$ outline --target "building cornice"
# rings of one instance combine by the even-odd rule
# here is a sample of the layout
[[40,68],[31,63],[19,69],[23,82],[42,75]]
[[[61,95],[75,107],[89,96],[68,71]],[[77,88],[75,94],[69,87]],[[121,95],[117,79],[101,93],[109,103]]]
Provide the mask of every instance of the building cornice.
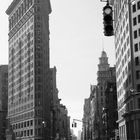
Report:
[[9,15],[10,15],[10,14],[13,10],[15,6],[16,8],[16,5],[21,1],[19,0],[13,0],[13,1],[10,5],[6,11],[6,14]]

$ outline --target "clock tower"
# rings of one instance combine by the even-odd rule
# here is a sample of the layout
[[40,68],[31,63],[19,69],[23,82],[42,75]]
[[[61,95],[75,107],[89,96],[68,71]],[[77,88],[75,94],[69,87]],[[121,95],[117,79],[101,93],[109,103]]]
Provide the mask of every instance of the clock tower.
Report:
[[105,51],[102,51],[101,57],[99,58],[98,71],[97,76],[99,77],[97,79],[98,83],[103,83],[103,81],[106,81],[108,79],[109,75],[108,71],[109,69],[108,59],[107,55]]
[[102,117],[103,107],[104,109],[106,105],[106,101],[105,98],[106,100],[105,89],[106,91],[105,86],[107,81],[112,81],[113,77],[114,79],[115,74],[115,70],[114,66],[112,69],[108,63],[108,58],[106,52],[103,50],[101,54],[101,57],[99,59],[98,69],[97,76],[97,88],[98,86],[97,101],[98,106],[97,110],[99,119],[100,124],[99,122],[100,130],[99,129],[100,133],[100,136],[103,140],[104,138],[104,133],[103,135],[102,131],[104,127],[102,123]]

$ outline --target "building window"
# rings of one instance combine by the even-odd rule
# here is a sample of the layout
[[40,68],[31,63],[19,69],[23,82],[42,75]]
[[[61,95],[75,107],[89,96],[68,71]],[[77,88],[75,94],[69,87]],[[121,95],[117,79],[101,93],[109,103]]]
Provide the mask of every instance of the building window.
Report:
[[135,26],[137,23],[136,17],[134,17],[133,20],[133,25]]
[[137,30],[135,30],[134,33],[134,39],[138,38],[137,37]]
[[23,128],[23,121],[21,124],[21,128]]
[[138,23],[140,23],[140,15],[138,15]]
[[139,43],[139,51],[140,49],[140,41]]
[[138,44],[137,42],[134,46],[135,48],[135,52],[139,51],[138,50]]
[[129,75],[129,85],[131,82],[131,75]]
[[132,7],[134,13],[135,11],[136,13],[136,5],[135,3]]
[[140,92],[140,84],[137,84],[137,92]]
[[138,107],[140,110],[140,98],[138,98]]
[[33,133],[33,129],[30,130],[30,134],[32,137]]
[[137,8],[139,11],[140,7],[140,1],[138,1],[137,4]]
[[24,127],[26,127],[26,122],[24,122]]
[[130,110],[133,110],[133,101],[131,99],[130,104]]
[[27,136],[29,136],[29,130],[27,130]]
[[30,126],[33,126],[33,120],[30,121]]
[[103,92],[101,92],[101,96],[103,96]]
[[29,125],[29,121],[27,121],[27,128]]
[[139,57],[135,57],[135,64],[136,66],[139,65]]
[[26,136],[26,129],[24,132],[24,136]]
[[138,31],[139,37],[140,35],[140,29],[139,27]]
[[140,79],[140,70],[137,70],[136,73],[136,79]]
[[101,98],[101,103],[103,106],[103,98]]

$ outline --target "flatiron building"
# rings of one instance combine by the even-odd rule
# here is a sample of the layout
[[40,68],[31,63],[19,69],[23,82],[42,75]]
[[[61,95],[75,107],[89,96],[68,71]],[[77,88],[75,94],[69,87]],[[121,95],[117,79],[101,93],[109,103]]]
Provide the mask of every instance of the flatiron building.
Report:
[[50,139],[50,106],[49,83],[50,85],[49,78],[49,15],[51,12],[51,6],[49,0],[14,0],[10,5],[6,11],[6,13],[9,17],[9,55],[8,78],[8,113],[7,118],[14,132],[16,139],[25,140],[45,140]]

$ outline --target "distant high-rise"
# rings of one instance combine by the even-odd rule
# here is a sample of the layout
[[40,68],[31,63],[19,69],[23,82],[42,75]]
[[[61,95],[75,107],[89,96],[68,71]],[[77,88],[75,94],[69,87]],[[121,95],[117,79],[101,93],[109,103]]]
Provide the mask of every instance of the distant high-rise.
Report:
[[7,112],[7,108],[8,104],[7,106],[8,98],[8,65],[1,65],[0,68],[0,140],[6,140],[5,134],[7,121],[6,122]]
[[[116,82],[115,73],[115,67],[110,67],[108,63],[108,59],[107,55],[105,51],[102,51],[101,56],[99,59],[98,69],[97,76],[97,85],[91,85],[90,88],[90,97],[85,99],[84,108],[83,123],[82,138],[85,140],[93,139],[97,139],[104,140],[108,138],[107,129],[104,124],[103,121],[103,112],[104,108],[110,106],[106,102],[107,100],[105,99],[109,97],[111,97],[113,102],[114,99],[110,95],[107,97],[106,91],[106,87],[107,83],[111,83],[111,84]],[[108,118],[108,119],[112,120],[108,122],[108,124],[113,122],[114,124],[115,120],[115,119]],[[116,109],[113,103],[112,105],[111,112],[112,114],[114,107],[116,111]],[[117,127],[111,127],[110,131],[115,131],[113,130]],[[113,89],[113,93],[115,94],[116,89]],[[110,138],[114,136],[110,135],[111,136]]]
[[88,140],[90,135],[89,134],[89,126],[86,124],[89,122],[90,114],[90,96],[88,99],[87,97],[84,101],[84,105],[83,112],[84,110],[83,114],[84,112],[83,116],[83,120],[82,118],[83,122],[83,127],[82,125],[83,129],[83,138],[84,140]]
[[105,93],[104,89],[104,85],[107,80],[111,79],[111,77],[109,69],[108,59],[107,55],[105,51],[102,51],[101,57],[99,59],[98,70],[97,75],[98,91],[98,103],[99,109],[98,107],[100,116],[102,112],[102,109],[105,105],[105,96],[104,91]]
[[83,124],[82,128],[81,139],[86,140],[92,139],[96,139],[98,136],[98,128],[96,126],[97,123],[95,123],[99,121],[96,118],[97,114],[96,110],[97,111],[97,86],[95,85],[90,85],[90,94],[89,98],[86,98],[84,104],[84,108],[83,112],[84,111],[83,117],[82,121],[83,119]]
[[140,85],[140,0],[110,0],[110,5],[112,5],[114,13],[114,22],[115,48],[116,66],[116,70],[117,92],[117,96],[118,112],[118,116],[119,132],[120,140],[135,140],[140,139]]
[[99,136],[101,139],[105,139],[105,135],[103,130],[105,129],[103,127],[102,116],[103,109],[106,105],[106,101],[105,103],[106,98],[105,93],[105,84],[108,80],[109,81],[115,80],[115,67],[110,67],[108,63],[108,59],[107,55],[105,51],[102,51],[101,57],[99,59],[98,69],[97,78],[97,86],[98,90],[97,95],[97,111],[99,122]]
[[49,76],[49,15],[51,12],[50,0],[14,0],[8,8],[6,12],[9,16],[9,53],[8,88],[9,88],[8,93],[8,119],[11,125],[17,139],[32,140],[45,140],[50,139],[50,94],[49,90],[50,85]]

